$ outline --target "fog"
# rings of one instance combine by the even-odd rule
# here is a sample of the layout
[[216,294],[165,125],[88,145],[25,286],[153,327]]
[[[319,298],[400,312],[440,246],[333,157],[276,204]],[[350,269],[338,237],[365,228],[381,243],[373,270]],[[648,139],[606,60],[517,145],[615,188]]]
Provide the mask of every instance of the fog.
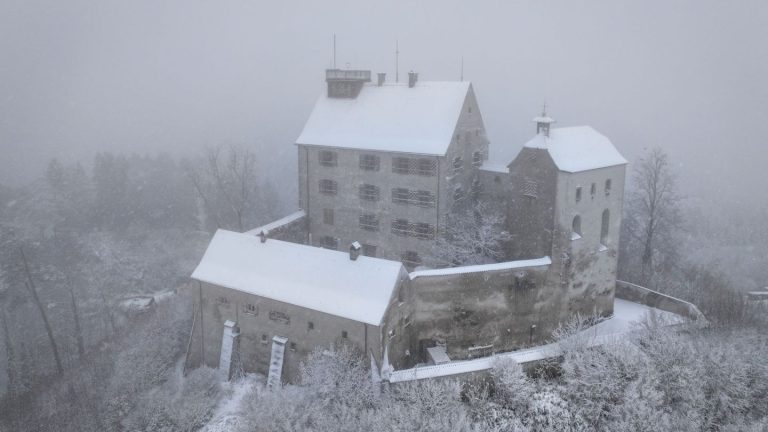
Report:
[[589,124],[608,136],[631,162],[646,148],[662,146],[678,165],[684,193],[707,200],[758,200],[757,205],[768,203],[768,194],[753,195],[768,185],[763,169],[768,163],[765,146],[768,135],[768,49],[768,4],[762,1],[619,2],[615,1],[508,2],[422,1],[356,2],[352,1],[294,2],[169,0],[165,1],[3,0],[0,9],[0,183],[17,185],[37,177],[50,158],[90,161],[98,151],[149,153],[166,152],[176,156],[190,156],[204,146],[227,142],[267,146],[274,178],[293,192],[295,164],[294,141],[324,85],[322,71],[332,63],[332,35],[336,33],[338,66],[386,71],[393,81],[395,41],[399,41],[401,79],[410,70],[419,71],[421,80],[458,80],[464,60],[464,78],[474,83],[494,153],[512,155],[535,132],[530,120],[546,101],[559,125]]

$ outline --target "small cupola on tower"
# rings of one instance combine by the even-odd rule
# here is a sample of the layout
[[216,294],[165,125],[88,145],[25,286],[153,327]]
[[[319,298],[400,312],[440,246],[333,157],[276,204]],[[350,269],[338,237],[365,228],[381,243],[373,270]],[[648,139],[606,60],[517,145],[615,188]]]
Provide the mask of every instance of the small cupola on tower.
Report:
[[356,98],[360,92],[364,84],[371,81],[371,70],[356,70],[326,69],[326,79],[328,91],[328,97],[333,98]]
[[546,137],[549,137],[550,133],[550,125],[556,121],[549,116],[546,111],[546,105],[544,105],[541,115],[534,118],[533,120],[536,124],[536,134],[542,134]]

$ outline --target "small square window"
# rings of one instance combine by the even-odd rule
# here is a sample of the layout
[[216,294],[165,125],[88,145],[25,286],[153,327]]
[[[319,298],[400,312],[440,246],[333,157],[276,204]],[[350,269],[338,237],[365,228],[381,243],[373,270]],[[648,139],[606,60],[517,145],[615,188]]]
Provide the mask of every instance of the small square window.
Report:
[[580,202],[582,197],[582,189],[581,187],[577,187],[576,190],[576,202]]
[[453,197],[454,201],[459,201],[463,199],[464,197],[464,193],[463,189],[459,186],[454,189]]
[[368,244],[362,244],[362,254],[365,256],[372,257],[376,257],[377,250],[377,246]]
[[337,166],[337,156],[336,152],[330,151],[320,151],[318,155],[319,157],[319,161],[320,165],[329,167],[333,167]]
[[591,184],[590,193],[591,197],[593,200],[596,194],[596,184],[594,183]]
[[390,329],[392,330],[389,330],[388,334],[390,338],[394,338],[396,335],[396,330],[394,329]]
[[229,304],[229,300],[225,297],[223,296],[219,296],[217,299],[217,303],[223,305],[227,305]]
[[261,343],[265,345],[268,344],[268,336],[266,334],[262,334],[261,339]]
[[377,155],[364,154],[359,156],[359,165],[360,169],[368,171],[379,171],[380,165],[380,159]]
[[297,348],[297,346],[295,342],[290,342],[290,351],[295,352]]
[[609,196],[611,192],[611,188],[612,184],[611,179],[607,179],[605,182],[605,195],[608,196]]
[[347,331],[343,331],[341,332],[341,336],[343,339],[347,339],[348,337],[348,333]]
[[483,160],[483,156],[481,152],[477,151],[473,153],[473,166],[478,167],[482,166]]
[[537,194],[538,186],[535,180],[526,179],[523,186],[523,195],[529,197],[533,198],[537,198]]
[[338,191],[338,184],[336,181],[328,179],[320,179],[318,185],[319,183],[319,193],[326,195],[336,195]]
[[364,184],[359,186],[359,199],[367,201],[378,201],[380,196],[380,190],[378,186],[368,184]]
[[243,307],[244,313],[252,315],[258,315],[258,309],[257,305],[249,303],[245,303]]
[[457,174],[463,171],[463,159],[459,156],[454,158],[453,163],[453,174]]
[[338,247],[339,241],[337,238],[330,236],[324,236],[320,238],[319,245],[322,248],[334,250],[338,250]]
[[308,322],[307,329],[309,330],[313,330],[314,328],[314,323],[312,322]]

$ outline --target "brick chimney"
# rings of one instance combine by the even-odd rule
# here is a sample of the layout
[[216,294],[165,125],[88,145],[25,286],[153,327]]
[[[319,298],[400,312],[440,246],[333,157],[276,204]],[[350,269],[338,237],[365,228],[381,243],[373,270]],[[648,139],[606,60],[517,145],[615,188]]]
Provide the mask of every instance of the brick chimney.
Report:
[[418,79],[418,73],[411,71],[408,75],[409,79],[408,84],[409,88],[413,88],[415,85]]

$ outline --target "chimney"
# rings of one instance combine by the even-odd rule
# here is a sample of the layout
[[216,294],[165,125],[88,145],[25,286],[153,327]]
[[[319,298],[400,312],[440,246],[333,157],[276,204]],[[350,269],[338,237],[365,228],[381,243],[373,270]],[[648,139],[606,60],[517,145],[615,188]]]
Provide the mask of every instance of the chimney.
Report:
[[385,82],[386,73],[378,73],[377,75],[378,79],[377,84],[380,88]]
[[263,230],[261,231],[260,231],[258,235],[261,243],[265,243],[267,240],[267,233]]
[[418,79],[418,75],[419,74],[412,71],[408,73],[409,79],[409,80],[408,84],[409,88],[413,88],[415,85]]
[[359,242],[355,241],[350,245],[349,252],[349,256],[350,260],[355,261],[359,257],[361,249],[361,246]]

